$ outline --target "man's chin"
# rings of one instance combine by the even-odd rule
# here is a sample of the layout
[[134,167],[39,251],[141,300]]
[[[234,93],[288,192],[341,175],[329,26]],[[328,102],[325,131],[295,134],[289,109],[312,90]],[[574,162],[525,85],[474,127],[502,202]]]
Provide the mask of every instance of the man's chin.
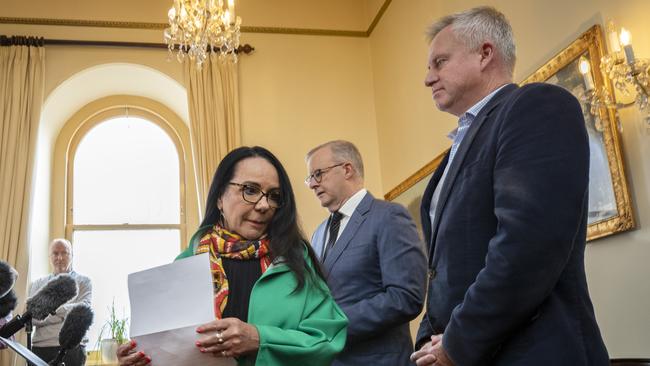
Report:
[[443,112],[447,112],[449,106],[445,103],[441,101],[437,100],[434,100],[437,108],[438,110]]

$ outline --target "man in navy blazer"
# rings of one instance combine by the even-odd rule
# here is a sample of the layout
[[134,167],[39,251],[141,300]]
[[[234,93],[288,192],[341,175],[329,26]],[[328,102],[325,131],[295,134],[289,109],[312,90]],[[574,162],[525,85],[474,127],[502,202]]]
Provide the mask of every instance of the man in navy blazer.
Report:
[[515,59],[515,49],[510,25],[504,16],[494,8],[480,7],[439,19],[429,30],[430,43],[426,86],[430,88],[438,109],[459,116],[459,126],[453,133],[452,147],[429,183],[422,200],[421,215],[426,244],[429,250],[429,283],[425,317],[421,323],[412,360],[419,365],[609,365],[608,356],[595,317],[586,282],[584,259],[587,220],[589,151],[586,129],[580,104],[568,91],[548,84],[530,84],[520,88],[511,83]]
[[326,279],[335,300],[349,318],[347,345],[332,365],[384,365],[391,366],[410,365],[409,356],[414,350],[409,328],[409,321],[415,318],[421,311],[426,291],[426,258],[414,222],[403,206],[376,199],[364,189],[362,159],[356,147],[348,141],[331,141],[315,148],[307,154],[308,175],[306,182],[316,195],[322,206],[327,208],[332,215],[317,228],[312,238],[312,244],[321,261]]

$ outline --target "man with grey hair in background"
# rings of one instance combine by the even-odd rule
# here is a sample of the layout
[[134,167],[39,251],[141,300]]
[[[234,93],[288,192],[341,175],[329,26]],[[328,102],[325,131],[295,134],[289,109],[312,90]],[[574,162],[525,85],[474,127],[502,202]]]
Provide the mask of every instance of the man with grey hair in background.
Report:
[[609,365],[608,356],[595,317],[587,286],[584,266],[589,176],[589,149],[584,119],[579,102],[568,92],[557,86],[535,83],[520,88],[511,82],[516,56],[511,26],[503,14],[491,7],[477,7],[464,12],[444,17],[433,24],[428,33],[430,44],[425,85],[430,88],[437,108],[459,117],[458,126],[451,134],[452,146],[429,182],[422,199],[421,214],[426,244],[429,250],[429,283],[425,317],[421,323],[412,360],[419,365]]
[[[33,339],[33,352],[46,362],[54,361],[60,349],[59,340],[59,334],[66,315],[76,304],[83,304],[91,306],[92,292],[91,279],[76,272],[72,268],[73,253],[71,244],[67,239],[59,238],[53,240],[49,247],[49,258],[53,270],[52,274],[38,279],[31,284],[29,291],[29,297],[34,295],[49,282],[61,274],[66,274],[71,276],[77,284],[78,289],[77,296],[58,308],[55,314],[51,314],[43,320],[34,319],[32,323],[35,327]],[[67,366],[81,366],[85,364],[86,357],[85,348],[88,339],[84,338],[79,346],[67,352],[63,360]]]
[[404,207],[400,205],[376,199],[364,188],[364,170],[361,156],[357,148],[350,142],[338,140],[325,143],[311,150],[307,155],[308,175],[305,182],[315,193],[322,206],[328,209],[331,216],[319,226],[312,237],[312,244],[321,261],[326,279],[335,300],[349,318],[348,335],[345,348],[334,361],[334,366],[379,365],[396,366],[409,365],[409,356],[414,351],[408,323],[420,313],[425,298],[426,284],[426,260],[421,242],[412,219]]

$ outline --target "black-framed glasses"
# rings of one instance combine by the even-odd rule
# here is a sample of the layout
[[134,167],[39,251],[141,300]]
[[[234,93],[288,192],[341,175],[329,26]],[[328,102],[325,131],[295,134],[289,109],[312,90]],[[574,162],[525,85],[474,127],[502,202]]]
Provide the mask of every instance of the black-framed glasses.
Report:
[[229,182],[230,185],[240,186],[243,200],[251,204],[257,204],[265,196],[269,207],[274,208],[278,208],[282,206],[282,193],[278,190],[272,190],[268,192],[265,192],[259,188],[253,185],[237,183],[233,182]]
[[344,165],[347,163],[343,162],[345,163],[341,163],[330,166],[325,168],[319,169],[316,170],[305,178],[305,184],[309,185],[311,180],[313,179],[318,183],[322,182],[322,178],[325,173],[333,168]]

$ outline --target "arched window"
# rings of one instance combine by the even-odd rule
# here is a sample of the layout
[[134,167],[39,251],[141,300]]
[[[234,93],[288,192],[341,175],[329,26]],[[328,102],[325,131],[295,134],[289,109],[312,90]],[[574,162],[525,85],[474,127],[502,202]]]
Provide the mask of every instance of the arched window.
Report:
[[[73,261],[74,270],[91,278],[93,285],[93,305],[95,320],[88,334],[89,339],[88,350],[97,348],[99,332],[108,318],[110,307],[114,302],[118,317],[129,317],[127,274],[171,262],[182,248],[186,240],[185,201],[185,158],[180,139],[173,128],[157,114],[141,108],[121,106],[98,112],[81,125],[70,137],[67,160],[65,236],[72,241],[74,254]],[[105,330],[104,337],[109,337]]]

